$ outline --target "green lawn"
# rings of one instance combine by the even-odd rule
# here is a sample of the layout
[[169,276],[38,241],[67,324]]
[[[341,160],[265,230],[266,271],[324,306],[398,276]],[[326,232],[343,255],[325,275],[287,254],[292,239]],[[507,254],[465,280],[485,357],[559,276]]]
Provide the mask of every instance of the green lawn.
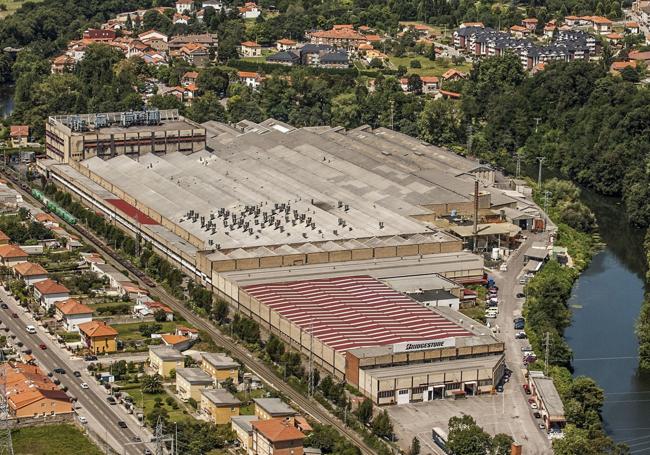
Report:
[[142,399],[144,395],[144,402],[145,416],[152,411],[157,397],[162,399],[162,407],[168,411],[170,420],[173,421],[178,421],[190,418],[191,417],[184,413],[182,409],[182,405],[179,404],[179,409],[173,409],[173,407],[169,405],[165,401],[169,395],[165,392],[158,394],[143,394],[140,388],[140,384],[125,384],[118,382],[122,391],[127,392],[132,397],[137,408],[142,409]]
[[[140,325],[144,323],[141,322],[134,322],[136,323],[118,324],[111,326],[118,331],[118,338],[123,341],[140,340],[144,339],[139,330]],[[184,324],[174,321],[170,322],[156,323],[163,325],[159,333],[173,333],[175,330],[177,325],[182,325]],[[146,324],[153,324],[153,322],[147,322]]]
[[[396,69],[400,66],[405,66],[408,70],[408,74],[417,74],[421,76],[442,76],[448,69],[455,68],[466,73],[470,71],[472,66],[468,63],[457,65],[447,59],[439,58],[434,61],[432,61],[423,56],[412,56],[400,57],[390,56],[389,59]],[[417,60],[421,63],[421,68],[410,68],[410,61]]]
[[266,396],[267,392],[263,389],[259,389],[253,390],[248,393],[244,392],[238,392],[234,395],[243,403],[246,403],[250,400],[251,403],[240,407],[240,415],[255,415],[255,405],[252,400],[256,398],[261,398]]
[[49,425],[34,427],[30,427],[12,431],[12,438],[14,453],[24,455],[68,455],[73,454],[96,455],[102,455],[103,452],[98,448],[78,429],[72,425],[63,425]]

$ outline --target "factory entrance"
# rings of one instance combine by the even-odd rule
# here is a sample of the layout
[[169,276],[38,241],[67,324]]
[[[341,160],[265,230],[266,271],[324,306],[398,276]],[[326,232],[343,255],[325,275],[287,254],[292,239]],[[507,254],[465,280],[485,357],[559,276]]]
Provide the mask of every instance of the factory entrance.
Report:
[[423,401],[430,401],[438,399],[442,399],[444,396],[444,392],[445,388],[443,384],[439,386],[435,386],[429,387],[428,388],[425,392],[425,396]]
[[465,391],[466,395],[472,396],[476,395],[477,386],[477,382],[475,381],[469,381],[463,383],[464,389],[464,393]]

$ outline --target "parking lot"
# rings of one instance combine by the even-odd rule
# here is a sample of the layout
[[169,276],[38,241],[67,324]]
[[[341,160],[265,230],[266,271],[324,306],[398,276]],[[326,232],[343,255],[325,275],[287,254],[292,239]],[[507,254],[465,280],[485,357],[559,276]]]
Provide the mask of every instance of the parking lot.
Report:
[[514,383],[507,383],[504,392],[496,395],[487,395],[454,400],[448,399],[422,403],[415,403],[387,408],[395,427],[395,431],[399,439],[399,446],[406,450],[415,436],[420,439],[422,455],[443,453],[433,444],[431,437],[431,427],[440,427],[447,432],[449,418],[464,414],[470,414],[484,430],[492,435],[499,433],[505,433],[511,435],[515,441],[524,444],[527,455],[542,455],[551,453],[548,446],[541,446],[533,442],[543,438],[541,429],[534,429],[538,434],[530,434],[531,428],[530,421],[533,410],[522,400],[519,390],[514,390],[521,385]]

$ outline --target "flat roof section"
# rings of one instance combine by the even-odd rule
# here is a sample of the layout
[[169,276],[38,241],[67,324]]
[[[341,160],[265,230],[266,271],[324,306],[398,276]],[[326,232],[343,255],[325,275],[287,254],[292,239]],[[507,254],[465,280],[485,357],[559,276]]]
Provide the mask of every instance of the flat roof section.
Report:
[[135,207],[128,203],[120,199],[105,199],[108,203],[114,206],[133,219],[137,222],[141,224],[152,225],[158,225],[158,223],[147,215]]
[[413,300],[403,295],[370,276],[352,276],[326,279],[245,286],[244,290],[250,295],[301,328],[304,332],[310,332],[322,342],[336,351],[341,352],[357,348],[390,345],[403,342],[433,340],[446,338],[472,336],[471,332],[448,319],[423,307]]

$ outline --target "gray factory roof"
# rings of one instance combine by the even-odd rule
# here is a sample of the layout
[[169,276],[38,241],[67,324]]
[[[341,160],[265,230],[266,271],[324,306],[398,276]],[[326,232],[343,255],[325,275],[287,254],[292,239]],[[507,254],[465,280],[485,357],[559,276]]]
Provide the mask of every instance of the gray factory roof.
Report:
[[272,416],[289,416],[297,414],[295,410],[278,398],[257,398],[253,400],[259,407]]
[[213,379],[210,375],[205,372],[200,368],[180,368],[176,370],[176,376],[182,378],[191,384],[213,384]]
[[418,275],[391,277],[380,279],[387,285],[399,292],[410,293],[416,292],[420,290],[426,291],[431,290],[448,290],[461,288],[462,286],[454,281],[436,273],[425,273],[427,274]]
[[493,371],[502,360],[502,356],[498,355],[489,355],[484,357],[464,359],[447,360],[443,362],[436,362],[416,364],[411,364],[404,366],[366,369],[365,374],[376,380],[390,379],[402,377],[415,376],[424,374],[439,373],[451,371],[466,370],[479,370],[488,369]]
[[551,420],[555,421],[560,420],[565,420],[563,403],[551,378],[543,376],[543,374],[533,374],[541,372],[531,372],[531,379],[535,386],[536,392],[543,404]]
[[480,256],[467,252],[460,252],[456,253],[446,253],[409,257],[397,257],[357,261],[335,262],[324,264],[311,264],[293,267],[266,268],[262,269],[225,272],[221,274],[227,280],[241,286],[271,283],[285,281],[297,281],[358,275],[368,275],[378,279],[401,277],[416,277],[437,272],[448,271],[450,262],[459,270],[470,270],[483,269],[483,260]]

